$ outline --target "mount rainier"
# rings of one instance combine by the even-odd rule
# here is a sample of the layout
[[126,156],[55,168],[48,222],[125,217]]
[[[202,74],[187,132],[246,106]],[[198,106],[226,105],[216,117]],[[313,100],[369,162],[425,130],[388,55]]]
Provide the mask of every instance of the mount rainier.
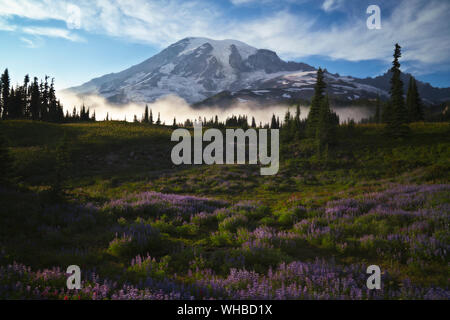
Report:
[[[140,103],[150,103],[164,96],[173,94],[185,99],[188,103],[200,105],[216,104],[226,106],[236,102],[256,101],[260,103],[280,102],[292,99],[309,99],[312,95],[317,69],[307,64],[295,62],[286,62],[280,59],[275,52],[264,49],[257,49],[237,40],[215,40],[204,38],[186,38],[171,45],[157,54],[141,63],[120,72],[108,74],[92,80],[80,86],[65,90],[81,97],[94,94],[102,96],[112,103],[122,104],[131,102]],[[325,72],[328,93],[334,98],[346,101],[363,98],[374,98],[378,95],[387,99],[389,84],[388,73],[380,77],[361,79]],[[440,89],[419,82],[419,90],[425,88],[431,93],[423,98],[430,100],[437,97],[450,98],[450,88]],[[403,75],[406,85],[408,79],[407,75]]]

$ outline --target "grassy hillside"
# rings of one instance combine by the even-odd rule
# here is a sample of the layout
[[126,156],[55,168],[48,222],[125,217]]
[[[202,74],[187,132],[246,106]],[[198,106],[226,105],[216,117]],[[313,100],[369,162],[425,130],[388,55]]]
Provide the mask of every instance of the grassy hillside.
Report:
[[[0,127],[14,161],[13,186],[0,188],[0,266],[1,297],[43,297],[46,285],[57,292],[49,297],[114,298],[157,297],[236,298],[254,297],[315,298],[419,298],[448,297],[449,208],[450,202],[450,125],[446,123],[419,123],[411,125],[411,136],[404,140],[391,141],[384,136],[381,125],[340,126],[338,133],[339,144],[330,149],[327,158],[317,158],[313,141],[306,139],[296,143],[282,142],[280,173],[273,177],[259,176],[259,167],[230,165],[174,167],[170,159],[170,128],[119,122],[62,125],[27,121],[0,121]],[[65,133],[70,140],[71,171],[64,184],[66,196],[56,201],[46,196],[54,178],[56,150]],[[86,271],[84,289],[76,294],[63,289],[66,277],[62,271],[48,271],[53,282],[45,282],[38,269],[56,267],[64,268],[74,263]],[[369,292],[365,287],[365,265],[379,264],[383,271],[383,291]],[[117,286],[110,284],[103,290],[86,290],[101,280],[91,277],[94,269],[99,278],[117,281]],[[118,293],[123,283],[132,286],[125,293]],[[30,267],[31,271],[20,265],[12,266],[13,260]],[[258,289],[253,289],[252,281],[259,283]],[[35,289],[27,292],[27,284]]]

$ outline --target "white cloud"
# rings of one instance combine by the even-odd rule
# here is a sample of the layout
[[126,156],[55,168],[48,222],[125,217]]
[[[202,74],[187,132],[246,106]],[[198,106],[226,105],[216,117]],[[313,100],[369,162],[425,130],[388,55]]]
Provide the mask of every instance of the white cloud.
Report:
[[344,3],[344,0],[324,0],[324,1],[322,5],[322,9],[327,12],[333,11],[338,9],[341,8]]
[[27,38],[21,37],[20,36],[20,40],[26,44],[26,47],[31,48],[36,48],[37,46],[37,44],[32,40]]
[[[450,41],[447,32],[450,28],[450,2],[433,0],[408,0],[398,1],[398,5],[389,15],[385,14],[382,6],[382,30],[368,30],[366,26],[367,15],[363,12],[349,18],[346,23],[315,23],[317,18],[306,12],[298,13],[287,11],[278,11],[268,15],[256,18],[238,19],[232,16],[227,16],[223,9],[209,1],[155,0],[151,1],[137,0],[100,0],[90,1],[20,0],[12,1],[0,0],[0,17],[18,16],[36,20],[54,19],[66,22],[70,27],[83,29],[88,32],[103,34],[128,40],[155,45],[162,48],[187,36],[199,36],[220,39],[231,38],[240,40],[259,48],[266,48],[274,50],[284,58],[300,58],[312,55],[321,55],[336,59],[355,61],[374,59],[390,60],[394,43],[398,42],[405,48],[403,61],[414,61],[423,66],[440,63],[449,63]],[[73,31],[61,29],[56,32],[33,28],[35,33],[48,36],[57,36],[73,41],[81,40]],[[339,9],[345,0],[325,0],[322,4],[322,9],[327,11]],[[254,0],[231,0],[236,4],[244,4]],[[73,15],[74,9],[78,14]]]
[[53,37],[58,38],[62,38],[71,41],[77,42],[84,41],[84,39],[78,35],[74,34],[69,31],[65,29],[56,28],[42,27],[25,27],[21,29],[23,32],[31,35],[40,36]]

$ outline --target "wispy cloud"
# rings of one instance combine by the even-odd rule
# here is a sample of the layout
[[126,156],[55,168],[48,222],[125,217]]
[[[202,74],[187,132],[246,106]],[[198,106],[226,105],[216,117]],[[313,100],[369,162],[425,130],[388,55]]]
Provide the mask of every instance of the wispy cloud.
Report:
[[31,48],[36,48],[37,46],[37,44],[32,40],[24,37],[20,37],[20,40],[25,43],[26,47]]
[[78,35],[74,34],[69,31],[65,29],[56,28],[44,27],[25,27],[21,29],[24,33],[37,36],[42,36],[58,38],[66,39],[67,40],[77,42],[84,41],[84,39]]
[[324,0],[322,5],[322,9],[327,12],[333,11],[343,7],[344,1],[345,0]]

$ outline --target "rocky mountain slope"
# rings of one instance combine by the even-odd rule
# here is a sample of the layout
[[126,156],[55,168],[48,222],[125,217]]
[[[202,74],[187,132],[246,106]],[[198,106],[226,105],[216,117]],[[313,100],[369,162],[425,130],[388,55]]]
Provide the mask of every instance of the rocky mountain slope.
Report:
[[[66,89],[80,96],[94,94],[105,97],[109,102],[120,104],[131,102],[142,103],[149,103],[169,94],[174,94],[193,104],[218,104],[224,107],[233,103],[252,101],[259,103],[285,102],[294,99],[309,99],[313,91],[316,69],[308,64],[293,62],[286,62],[280,59],[275,52],[264,49],[257,49],[237,40],[215,40],[204,38],[186,38],[171,45],[154,56],[119,73],[112,73],[92,80],[80,86]],[[328,87],[328,93],[333,97],[341,100],[370,99],[378,96],[387,97],[389,88],[389,74],[374,78],[359,79],[326,72],[325,76]],[[450,98],[450,88],[444,89],[433,88],[428,84],[419,83],[419,89],[424,98],[432,102]]]

